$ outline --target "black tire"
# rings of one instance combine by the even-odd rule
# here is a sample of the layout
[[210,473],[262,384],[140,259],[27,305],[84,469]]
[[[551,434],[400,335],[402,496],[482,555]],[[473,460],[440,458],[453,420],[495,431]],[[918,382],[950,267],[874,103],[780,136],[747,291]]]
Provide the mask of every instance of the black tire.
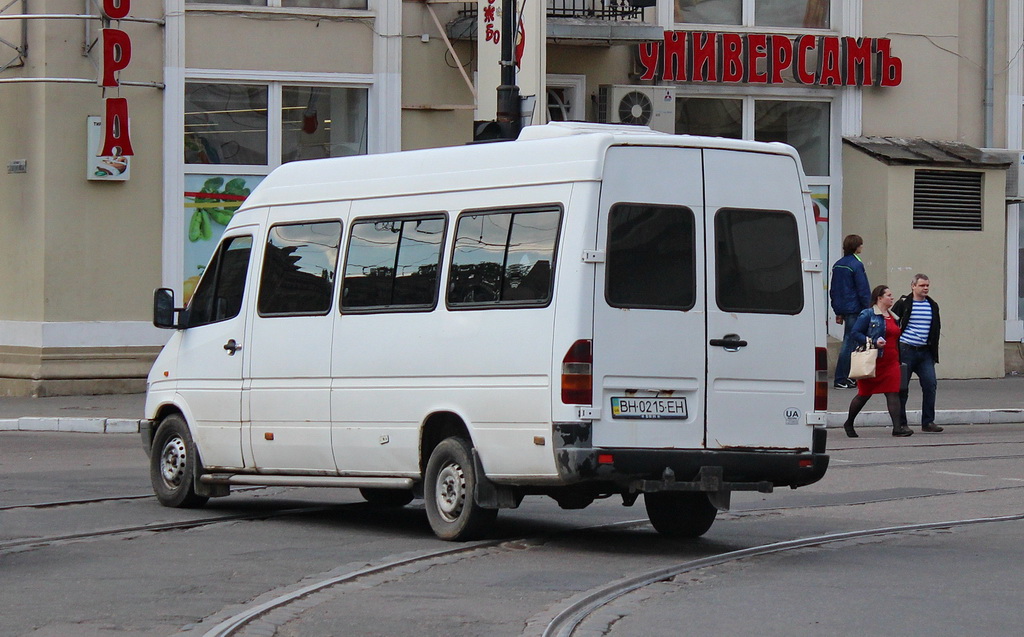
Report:
[[717,510],[704,493],[696,492],[668,492],[645,493],[644,498],[649,520],[657,531],[663,535],[680,538],[693,538],[700,537],[709,530],[716,518]]
[[164,506],[178,508],[201,508],[210,498],[196,494],[194,481],[197,452],[185,420],[178,414],[172,414],[163,419],[156,433],[151,451],[150,466],[151,483],[159,502]]
[[365,500],[372,505],[383,507],[402,507],[410,503],[414,498],[413,491],[405,489],[371,488],[359,488],[360,493]]
[[465,541],[479,537],[491,527],[498,513],[497,509],[484,508],[477,505],[473,497],[477,479],[469,443],[463,439],[452,437],[444,440],[434,448],[427,463],[424,487],[425,506],[429,523],[438,538],[450,541]]

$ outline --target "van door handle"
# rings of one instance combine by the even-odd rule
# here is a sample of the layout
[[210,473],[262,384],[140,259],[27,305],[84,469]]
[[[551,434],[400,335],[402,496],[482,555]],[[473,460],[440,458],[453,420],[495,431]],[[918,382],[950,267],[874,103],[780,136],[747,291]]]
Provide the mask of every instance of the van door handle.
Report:
[[738,351],[740,347],[745,347],[748,345],[747,341],[743,340],[736,334],[728,334],[720,339],[711,339],[709,342],[710,345],[716,347],[722,347],[727,351]]
[[230,339],[227,343],[224,344],[223,349],[229,352],[229,355],[234,355],[238,351],[242,349],[242,345],[237,343],[234,339]]

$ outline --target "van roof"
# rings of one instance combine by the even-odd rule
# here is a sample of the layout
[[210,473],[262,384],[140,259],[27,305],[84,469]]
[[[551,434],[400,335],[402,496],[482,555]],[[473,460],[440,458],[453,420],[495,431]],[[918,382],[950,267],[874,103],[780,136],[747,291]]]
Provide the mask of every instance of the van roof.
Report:
[[755,142],[724,138],[666,134],[641,126],[613,125],[576,122],[555,122],[540,126],[525,127],[516,141],[472,144],[460,146],[291,162],[278,167],[263,180],[246,200],[240,210],[263,206],[469,190],[486,188],[600,180],[605,153],[609,147],[618,145],[710,148],[787,155],[799,163],[797,152],[787,144]]

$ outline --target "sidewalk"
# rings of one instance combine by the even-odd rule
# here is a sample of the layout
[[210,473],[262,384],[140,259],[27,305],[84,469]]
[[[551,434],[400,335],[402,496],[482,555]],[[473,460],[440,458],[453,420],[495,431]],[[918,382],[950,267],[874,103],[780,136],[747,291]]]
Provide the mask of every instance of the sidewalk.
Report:
[[[0,397],[0,431],[55,431],[101,433],[139,433],[139,421],[144,415],[145,394],[140,394],[115,395],[24,398]],[[939,380],[936,421],[940,425],[1006,423],[1024,423],[1024,376],[1012,376],[999,379]],[[830,381],[827,424],[828,428],[840,428],[845,420],[847,408],[857,390],[833,390]],[[884,408],[884,397],[878,396],[871,399],[856,421],[857,426],[890,426],[890,420]],[[911,426],[916,429],[920,423],[921,392],[916,378],[911,381],[908,416]]]

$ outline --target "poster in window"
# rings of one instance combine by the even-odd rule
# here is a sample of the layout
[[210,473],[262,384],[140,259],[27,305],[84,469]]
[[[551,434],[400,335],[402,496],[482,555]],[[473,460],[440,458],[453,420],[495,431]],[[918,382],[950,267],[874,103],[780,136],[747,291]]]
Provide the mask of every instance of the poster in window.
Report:
[[183,224],[185,232],[183,270],[183,304],[188,302],[227,225],[236,211],[264,176],[199,175],[185,175]]

